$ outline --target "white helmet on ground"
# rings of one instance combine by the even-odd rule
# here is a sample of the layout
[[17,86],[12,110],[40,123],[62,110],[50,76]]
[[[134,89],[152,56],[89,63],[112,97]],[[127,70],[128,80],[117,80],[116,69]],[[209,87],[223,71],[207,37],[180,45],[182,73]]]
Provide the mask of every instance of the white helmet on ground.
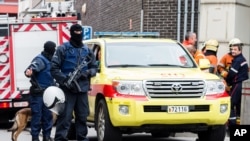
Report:
[[64,110],[65,102],[65,96],[63,91],[59,88],[55,86],[51,86],[47,88],[44,92],[43,97],[43,101],[46,107],[48,107],[50,111],[51,111],[58,115]]

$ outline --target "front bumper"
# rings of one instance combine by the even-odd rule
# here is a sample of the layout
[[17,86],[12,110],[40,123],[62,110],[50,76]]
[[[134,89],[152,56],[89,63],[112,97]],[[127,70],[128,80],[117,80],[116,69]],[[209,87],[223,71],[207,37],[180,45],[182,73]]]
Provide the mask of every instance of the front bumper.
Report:
[[[165,125],[173,125],[194,124],[217,125],[225,124],[229,117],[230,111],[230,97],[225,97],[214,99],[208,100],[204,97],[203,99],[198,98],[191,99],[185,98],[187,99],[157,99],[139,100],[128,98],[123,98],[117,97],[112,99],[106,98],[110,119],[114,127],[127,126],[139,126],[156,124]],[[194,109],[186,113],[169,113],[165,110],[167,106],[172,106],[170,105],[188,106]],[[128,107],[128,114],[122,114],[119,110],[120,107],[124,105]],[[220,112],[220,105],[222,104],[227,105],[227,110],[223,113]]]

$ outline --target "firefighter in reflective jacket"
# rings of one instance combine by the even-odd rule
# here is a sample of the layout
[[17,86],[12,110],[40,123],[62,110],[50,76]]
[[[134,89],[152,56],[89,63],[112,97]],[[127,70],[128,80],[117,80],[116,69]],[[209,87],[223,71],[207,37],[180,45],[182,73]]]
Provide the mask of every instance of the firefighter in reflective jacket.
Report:
[[215,73],[216,75],[217,71],[217,65],[218,61],[217,58],[217,53],[219,45],[218,41],[213,39],[211,39],[205,42],[205,47],[206,51],[205,54],[206,58],[210,61],[211,66],[210,67],[210,71],[208,72],[212,73]]
[[228,74],[228,71],[231,65],[233,58],[232,53],[231,55],[231,50],[230,52],[224,55],[219,62],[218,66],[217,67],[218,73],[224,78],[226,78]]
[[[229,42],[229,46],[230,50],[228,54],[227,52],[221,59],[218,64],[217,69],[217,70],[219,74],[222,78],[226,79],[226,78],[228,74],[229,69],[231,65],[233,58],[231,50],[231,46],[232,46],[234,40],[232,40]],[[230,87],[225,83],[226,87],[226,91],[228,92],[230,91]]]
[[242,47],[243,45],[240,40],[236,38],[232,40],[232,44],[231,45],[233,60],[227,76],[226,81],[229,86],[231,86],[230,94],[231,98],[231,111],[229,121],[229,127],[230,129],[230,125],[235,125],[236,123],[236,118],[240,116],[241,104],[242,87],[242,83],[243,81],[248,79],[249,78],[248,73],[248,64],[245,58],[242,54]]

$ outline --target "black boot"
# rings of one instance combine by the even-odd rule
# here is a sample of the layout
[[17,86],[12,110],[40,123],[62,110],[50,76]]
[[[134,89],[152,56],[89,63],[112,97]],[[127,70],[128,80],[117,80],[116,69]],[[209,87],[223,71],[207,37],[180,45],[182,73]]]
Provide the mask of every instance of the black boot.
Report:
[[40,141],[39,138],[32,138],[32,141]]
[[43,141],[52,141],[54,140],[50,137],[43,137]]

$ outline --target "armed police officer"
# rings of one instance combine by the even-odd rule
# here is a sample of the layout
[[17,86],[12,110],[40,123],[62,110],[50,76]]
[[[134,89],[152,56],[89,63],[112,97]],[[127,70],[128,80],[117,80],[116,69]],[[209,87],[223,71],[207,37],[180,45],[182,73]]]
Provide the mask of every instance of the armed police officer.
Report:
[[24,72],[26,76],[30,78],[31,85],[30,90],[31,95],[30,96],[30,104],[32,117],[31,120],[31,129],[32,141],[39,141],[39,135],[42,128],[43,131],[43,141],[50,141],[51,139],[50,137],[53,124],[53,120],[51,111],[44,105],[43,100],[43,93],[46,88],[50,86],[55,85],[54,79],[52,77],[50,71],[51,66],[50,62],[55,51],[56,44],[55,43],[51,41],[47,41],[44,45],[44,49],[41,54],[37,55],[32,61],[31,63]]
[[70,127],[73,111],[75,116],[76,138],[79,141],[88,141],[87,135],[88,131],[86,123],[87,117],[89,113],[88,98],[87,94],[90,89],[90,78],[96,75],[97,67],[95,57],[92,51],[85,45],[82,42],[83,39],[82,28],[79,24],[75,24],[70,27],[70,33],[71,37],[69,41],[65,43],[58,47],[52,59],[51,73],[58,83],[60,88],[62,89],[65,94],[65,98],[66,100],[64,109],[59,113],[57,121],[55,137],[55,141],[67,141],[67,133]]

